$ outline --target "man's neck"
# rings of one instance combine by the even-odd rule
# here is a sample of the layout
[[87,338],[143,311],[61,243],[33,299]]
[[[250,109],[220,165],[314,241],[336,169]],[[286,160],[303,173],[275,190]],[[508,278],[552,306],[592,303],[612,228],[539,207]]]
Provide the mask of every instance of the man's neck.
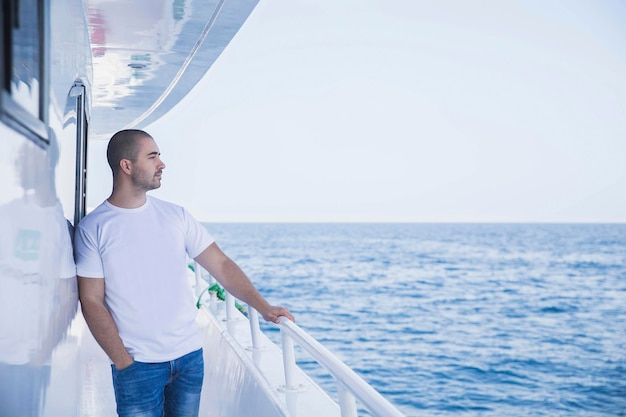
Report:
[[130,209],[139,207],[143,206],[146,202],[147,197],[145,191],[141,192],[124,192],[114,189],[111,195],[107,200],[111,204],[117,207]]

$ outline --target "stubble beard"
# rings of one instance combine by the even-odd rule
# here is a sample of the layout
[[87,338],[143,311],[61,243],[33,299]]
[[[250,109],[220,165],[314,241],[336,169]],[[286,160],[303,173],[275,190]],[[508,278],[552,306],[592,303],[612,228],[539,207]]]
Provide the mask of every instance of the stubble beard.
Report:
[[149,176],[142,173],[134,174],[131,174],[131,179],[133,186],[137,189],[139,189],[147,192],[148,191],[160,188],[161,184],[161,180],[160,177],[156,177],[155,175]]

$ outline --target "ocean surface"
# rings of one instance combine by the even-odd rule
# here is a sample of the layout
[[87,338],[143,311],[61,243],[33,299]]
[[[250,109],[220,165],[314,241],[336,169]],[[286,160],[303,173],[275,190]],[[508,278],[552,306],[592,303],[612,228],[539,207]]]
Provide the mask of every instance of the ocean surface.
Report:
[[[269,302],[289,306],[299,325],[325,345],[408,416],[626,416],[626,225],[512,224],[206,224],[222,249],[244,269]],[[312,373],[316,381],[332,392],[337,392],[332,377],[300,351],[297,362]],[[278,331],[274,325],[262,326],[272,339],[278,341]]]

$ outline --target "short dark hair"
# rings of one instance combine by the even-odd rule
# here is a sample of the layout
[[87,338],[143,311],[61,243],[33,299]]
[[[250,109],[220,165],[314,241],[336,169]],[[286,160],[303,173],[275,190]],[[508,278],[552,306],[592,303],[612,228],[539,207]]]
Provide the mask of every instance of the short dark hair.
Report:
[[123,159],[127,159],[133,162],[136,162],[138,151],[137,143],[140,138],[144,137],[153,138],[147,132],[136,129],[125,129],[114,134],[109,141],[107,149],[107,160],[114,177],[120,168],[120,161]]

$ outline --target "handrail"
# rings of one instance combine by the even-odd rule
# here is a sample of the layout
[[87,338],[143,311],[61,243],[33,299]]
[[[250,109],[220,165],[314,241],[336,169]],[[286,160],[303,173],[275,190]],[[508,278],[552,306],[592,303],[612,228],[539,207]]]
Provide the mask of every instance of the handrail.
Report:
[[[357,417],[357,410],[355,397],[376,417],[407,417],[349,367],[308,333],[286,317],[280,317],[280,324],[282,349],[285,379],[285,391],[297,391],[302,387],[294,385],[296,364],[294,346],[294,341],[328,371],[337,381],[340,408],[342,417]],[[248,312],[253,350],[262,350],[259,340],[260,331],[258,313],[248,304]],[[237,311],[235,307],[235,298],[226,291],[225,299],[227,320],[233,320]],[[196,282],[196,287],[199,297],[203,297],[200,288],[202,289],[201,280],[205,280],[200,271],[200,266],[195,262]],[[208,274],[209,282],[214,279]]]
[[[326,368],[336,379],[340,388],[340,392],[345,388],[360,400],[364,404],[366,408],[376,416],[385,417],[404,417],[404,415],[378,392],[331,352],[315,339],[293,322],[285,317],[280,317],[280,330],[294,340],[318,362]],[[354,411],[356,408],[353,404],[344,404],[344,399],[340,399],[340,405],[342,409],[342,417],[344,414],[344,407]],[[353,411],[348,411],[347,414],[352,415]],[[283,354],[291,355],[289,353],[283,352]],[[285,373],[289,372],[286,368]]]

